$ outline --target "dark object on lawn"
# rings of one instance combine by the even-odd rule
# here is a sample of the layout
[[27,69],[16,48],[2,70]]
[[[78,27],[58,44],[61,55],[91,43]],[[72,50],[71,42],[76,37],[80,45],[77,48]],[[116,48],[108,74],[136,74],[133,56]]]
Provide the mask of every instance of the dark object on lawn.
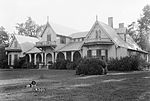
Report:
[[36,85],[36,82],[34,81],[31,82],[32,85]]
[[34,81],[33,81],[29,84],[25,86],[28,87],[35,87],[36,86],[36,82]]

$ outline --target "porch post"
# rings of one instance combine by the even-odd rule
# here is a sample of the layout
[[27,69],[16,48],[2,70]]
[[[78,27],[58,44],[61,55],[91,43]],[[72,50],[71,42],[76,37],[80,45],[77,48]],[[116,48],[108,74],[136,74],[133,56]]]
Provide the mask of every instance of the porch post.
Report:
[[55,59],[54,59],[56,63],[57,58],[57,54],[59,53],[55,52]]
[[71,55],[71,61],[73,61],[73,56],[74,52],[72,50]]
[[32,61],[31,54],[29,54],[29,62],[31,62]]
[[54,62],[54,57],[55,59],[54,54],[54,52],[50,53],[52,54],[52,62]]
[[67,53],[68,52],[63,52],[64,54],[65,60],[67,60],[67,55],[66,57]]
[[46,57],[47,54],[45,52],[45,60],[44,58],[45,62],[45,66],[47,64]]
[[43,62],[43,53],[41,53],[41,57],[42,57],[41,61]]
[[36,56],[37,54],[35,52],[34,57],[34,63],[36,66]]

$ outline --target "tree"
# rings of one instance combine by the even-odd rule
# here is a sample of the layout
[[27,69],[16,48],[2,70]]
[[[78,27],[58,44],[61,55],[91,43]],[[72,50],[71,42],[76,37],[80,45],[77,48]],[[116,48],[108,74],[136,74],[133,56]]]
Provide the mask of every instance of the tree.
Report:
[[141,17],[138,21],[138,31],[140,35],[141,40],[140,43],[139,43],[142,48],[142,49],[147,50],[147,49],[149,45],[148,46],[149,42],[149,38],[150,32],[149,34],[150,30],[150,5],[146,5],[143,9],[143,13]]
[[0,44],[8,44],[8,40],[9,38],[7,32],[6,32],[4,27],[2,25],[0,28]]
[[2,25],[0,28],[0,68],[8,68],[7,61],[7,56],[5,52],[6,52],[5,49],[5,47],[9,46],[8,45],[8,40],[9,38],[7,32],[6,32],[4,27]]
[[33,36],[36,37],[38,32],[41,31],[41,26],[40,26],[33,21],[31,17],[27,17],[29,18],[23,23],[17,23],[16,28],[17,30],[19,35]]
[[150,5],[146,5],[143,9],[143,12],[140,18],[140,19],[137,20],[137,24],[136,22],[132,22],[128,27],[128,33],[140,47],[144,50],[148,50],[149,41],[150,29]]

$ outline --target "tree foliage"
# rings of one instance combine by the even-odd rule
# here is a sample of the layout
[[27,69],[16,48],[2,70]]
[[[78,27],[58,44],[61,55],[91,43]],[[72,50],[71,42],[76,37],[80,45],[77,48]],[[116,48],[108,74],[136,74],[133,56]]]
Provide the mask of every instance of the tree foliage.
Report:
[[147,50],[149,42],[150,28],[150,5],[146,5],[143,9],[142,11],[143,11],[141,16],[140,19],[137,20],[137,24],[136,22],[132,22],[128,27],[128,30],[129,36],[130,34],[135,41],[142,49]]
[[4,27],[2,25],[0,28],[0,44],[8,44],[8,37],[9,39],[7,32],[6,32]]
[[33,21],[31,17],[28,17],[26,21],[23,23],[17,23],[16,28],[18,32],[19,35],[34,36],[35,37],[37,36],[37,32],[38,33],[41,31],[42,27],[43,26],[40,26]]

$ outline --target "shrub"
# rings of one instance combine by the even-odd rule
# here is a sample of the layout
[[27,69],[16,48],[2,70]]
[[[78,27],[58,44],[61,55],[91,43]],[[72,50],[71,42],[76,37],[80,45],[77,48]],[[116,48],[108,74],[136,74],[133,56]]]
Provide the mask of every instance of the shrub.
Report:
[[76,69],[76,74],[78,75],[82,74],[87,75],[99,75],[103,74],[103,71],[106,66],[106,63],[103,61],[99,59],[93,58],[85,58],[83,59],[82,59]]
[[120,59],[116,58],[117,59],[111,58],[108,62],[108,70],[115,71],[132,71],[141,70],[141,66],[142,66],[144,62],[143,58],[142,60],[139,56],[127,56],[125,57],[121,57]]
[[52,65],[52,69],[68,69],[66,67],[68,62],[71,62],[69,60],[59,59],[57,59],[55,63]]

